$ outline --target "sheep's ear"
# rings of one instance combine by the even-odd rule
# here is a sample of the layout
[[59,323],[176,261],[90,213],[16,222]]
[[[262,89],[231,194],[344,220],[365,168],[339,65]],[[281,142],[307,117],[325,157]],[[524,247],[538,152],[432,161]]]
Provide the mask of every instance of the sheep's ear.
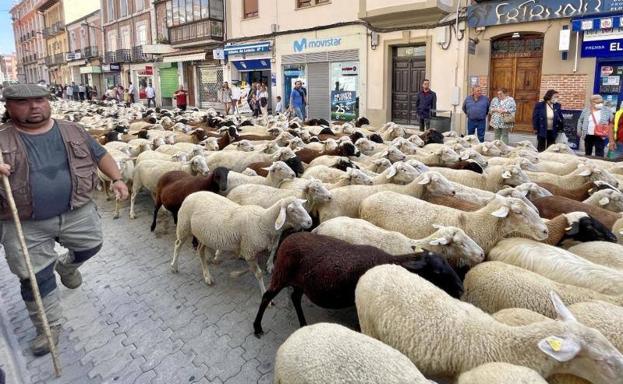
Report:
[[388,172],[386,176],[387,179],[390,179],[396,175],[397,171],[395,165],[393,165],[389,167]]
[[591,169],[586,169],[582,171],[579,174],[579,176],[590,176],[592,172]]
[[502,174],[502,178],[506,179],[511,178],[512,175],[511,172],[507,171],[504,171]]
[[461,153],[460,159],[463,160],[468,160],[470,156],[469,153],[465,152],[462,155]]
[[418,245],[412,245],[411,247],[414,253],[420,253],[424,251],[425,250]]
[[389,152],[388,151],[384,151],[381,155],[381,157],[385,157],[389,155]]
[[482,148],[482,152],[487,153],[489,150],[490,149],[486,146],[483,146]]
[[271,171],[273,166],[271,164],[271,166],[263,168],[260,169],[270,172]]
[[280,210],[279,214],[275,222],[275,230],[279,230],[284,226],[286,219],[286,206],[282,206]]
[[302,205],[303,205],[308,201],[305,199],[296,199],[297,203],[298,202]]
[[429,184],[431,181],[430,176],[427,174],[422,174],[418,183],[418,184],[423,185]]
[[434,239],[429,242],[429,245],[446,245],[450,242],[444,237],[439,237],[441,238]]
[[491,213],[491,215],[500,218],[504,218],[508,216],[509,212],[509,207],[506,206],[506,204],[495,211]]
[[572,360],[581,351],[581,345],[575,340],[568,337],[562,338],[555,336],[550,336],[539,341],[538,348],[544,353],[559,362],[566,362]]
[[440,229],[444,227],[443,225],[439,224],[432,224],[433,228],[436,229]]
[[602,206],[608,205],[610,203],[610,199],[607,197],[605,197],[599,200],[599,205]]
[[577,322],[576,318],[571,312],[565,305],[560,297],[554,291],[550,291],[549,295],[553,305],[557,313],[559,318],[564,321],[573,321]]

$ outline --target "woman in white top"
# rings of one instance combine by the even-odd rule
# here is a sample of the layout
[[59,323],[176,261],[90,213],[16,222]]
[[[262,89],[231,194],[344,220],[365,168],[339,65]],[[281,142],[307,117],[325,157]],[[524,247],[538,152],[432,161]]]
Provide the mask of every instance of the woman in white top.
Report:
[[595,130],[596,124],[605,125],[611,124],[613,117],[612,111],[608,108],[604,108],[603,98],[599,95],[593,95],[590,99],[590,104],[582,112],[578,121],[577,130],[578,135],[585,141],[585,156],[591,156],[594,148],[596,157],[604,157],[604,150],[607,138],[611,136],[611,132],[601,136],[595,134]]
[[224,107],[225,115],[228,115],[230,112],[232,100],[232,91],[229,87],[228,83],[227,81],[223,83],[221,96]]
[[269,98],[267,87],[264,83],[260,87],[259,98],[259,102],[262,115],[263,118],[267,118],[268,114],[268,96]]
[[[490,124],[494,129],[495,135],[495,139],[501,139],[504,143],[508,144],[509,140],[508,135],[508,131],[513,129],[514,123],[514,118],[516,110],[516,104],[513,98],[507,94],[507,91],[504,87],[498,90],[497,95],[491,102],[489,111],[491,116],[490,120]],[[512,122],[506,120],[507,117],[512,117]]]

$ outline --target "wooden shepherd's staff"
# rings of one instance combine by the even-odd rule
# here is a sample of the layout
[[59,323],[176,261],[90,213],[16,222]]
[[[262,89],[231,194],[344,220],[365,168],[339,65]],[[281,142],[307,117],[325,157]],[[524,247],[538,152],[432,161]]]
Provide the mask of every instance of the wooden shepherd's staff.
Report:
[[[2,175],[3,184],[6,192],[8,202],[10,207],[23,254],[28,270],[30,283],[37,307],[37,312],[43,324],[45,334],[49,345],[56,377],[60,377],[61,373],[61,367],[57,349],[52,337],[50,328],[42,301],[39,289],[24,236],[21,223],[10,185],[8,177]],[[2,155],[0,153],[0,165],[4,164]]]

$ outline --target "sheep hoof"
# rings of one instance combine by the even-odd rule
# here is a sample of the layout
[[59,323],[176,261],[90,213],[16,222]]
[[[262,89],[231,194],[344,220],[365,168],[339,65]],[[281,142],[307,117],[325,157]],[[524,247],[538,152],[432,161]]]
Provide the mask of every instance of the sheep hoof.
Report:
[[264,335],[263,329],[262,331],[261,327],[260,329],[256,329],[254,333],[255,337],[259,339]]
[[272,264],[268,265],[267,264],[266,269],[267,273],[272,274],[272,273],[274,269],[274,265]]
[[172,264],[171,263],[170,268],[171,272],[176,273],[178,273],[178,267]]
[[247,272],[247,270],[243,270],[241,271],[233,271],[230,273],[230,277],[233,278],[238,278],[243,275]]
[[129,219],[136,219],[136,215],[134,213],[130,213],[129,217],[131,218]]
[[207,279],[204,279],[206,285],[211,286],[215,283],[213,281],[210,277],[210,279],[206,278]]
[[107,196],[106,199],[108,201],[112,200],[112,196]]
[[115,213],[113,216],[113,219],[119,219],[120,216],[119,213]]

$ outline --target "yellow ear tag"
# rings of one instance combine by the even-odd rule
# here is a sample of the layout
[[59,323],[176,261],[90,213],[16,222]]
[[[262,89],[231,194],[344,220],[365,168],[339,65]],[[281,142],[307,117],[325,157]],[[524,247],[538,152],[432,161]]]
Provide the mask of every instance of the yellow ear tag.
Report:
[[562,346],[562,340],[561,340],[557,338],[548,338],[546,341],[552,349],[553,351],[558,352],[561,350]]

